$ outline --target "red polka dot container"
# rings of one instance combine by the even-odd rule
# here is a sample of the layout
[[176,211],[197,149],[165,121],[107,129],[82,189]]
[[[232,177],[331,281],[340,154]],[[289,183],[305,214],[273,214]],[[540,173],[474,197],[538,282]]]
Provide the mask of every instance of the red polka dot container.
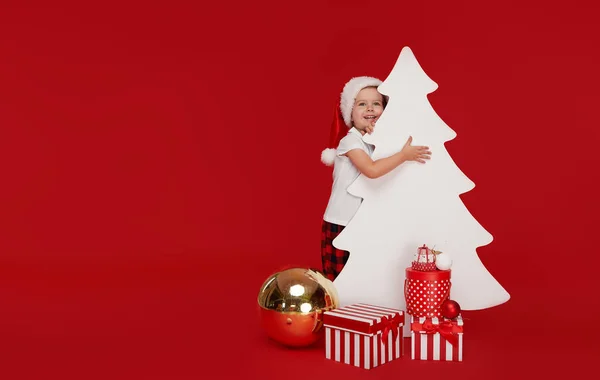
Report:
[[451,276],[451,270],[439,270],[426,272],[412,269],[413,268],[406,268],[406,277],[404,289],[407,314],[416,317],[427,317],[432,318],[434,317],[441,318],[441,306],[444,301],[449,298],[451,284],[450,280]]

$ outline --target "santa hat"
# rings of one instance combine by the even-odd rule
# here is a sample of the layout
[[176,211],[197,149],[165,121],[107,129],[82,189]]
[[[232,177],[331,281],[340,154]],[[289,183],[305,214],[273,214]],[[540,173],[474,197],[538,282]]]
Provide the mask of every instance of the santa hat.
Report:
[[347,134],[349,129],[352,125],[351,117],[352,111],[356,97],[361,90],[367,87],[377,87],[383,82],[375,77],[362,76],[360,77],[355,77],[346,83],[341,93],[340,99],[334,108],[334,116],[331,128],[329,147],[323,150],[321,156],[321,160],[325,165],[330,166],[334,163],[336,153],[336,149],[341,139]]

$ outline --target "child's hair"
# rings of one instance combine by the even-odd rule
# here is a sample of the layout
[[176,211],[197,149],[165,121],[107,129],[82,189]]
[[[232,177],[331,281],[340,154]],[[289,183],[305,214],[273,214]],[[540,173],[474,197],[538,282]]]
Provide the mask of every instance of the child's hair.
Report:
[[[331,126],[331,131],[329,147],[323,150],[321,156],[321,161],[326,165],[330,167],[333,163],[336,155],[335,151],[340,141],[348,132],[352,125],[351,117],[354,104],[356,97],[361,90],[368,87],[377,87],[383,82],[376,77],[362,76],[353,78],[346,83],[341,93],[340,98],[334,109],[334,117]],[[387,97],[383,96],[383,103],[384,109],[387,104]]]

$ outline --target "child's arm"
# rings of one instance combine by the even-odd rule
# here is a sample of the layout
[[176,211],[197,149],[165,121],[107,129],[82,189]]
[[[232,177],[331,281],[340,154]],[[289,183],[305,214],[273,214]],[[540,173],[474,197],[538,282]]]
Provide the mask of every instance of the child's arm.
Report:
[[394,169],[401,164],[407,161],[414,161],[423,163],[430,158],[431,153],[428,147],[424,146],[411,146],[412,135],[407,141],[401,151],[389,157],[373,161],[366,152],[360,149],[353,149],[347,152],[346,155],[357,169],[364,175],[369,178],[377,178],[386,174]]

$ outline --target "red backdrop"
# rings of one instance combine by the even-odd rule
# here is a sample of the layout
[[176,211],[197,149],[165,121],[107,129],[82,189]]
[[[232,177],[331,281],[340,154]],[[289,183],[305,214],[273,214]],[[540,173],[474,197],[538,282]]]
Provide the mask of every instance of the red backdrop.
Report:
[[318,160],[328,141],[333,102],[345,81],[355,75],[387,76],[403,46],[410,46],[426,72],[440,87],[429,97],[435,111],[459,136],[445,145],[459,167],[477,186],[461,199],[495,240],[478,251],[483,263],[513,296],[508,303],[488,310],[466,312],[465,363],[414,363],[407,358],[368,373],[372,376],[404,374],[471,378],[487,371],[500,378],[513,373],[513,366],[521,365],[523,375],[580,371],[599,351],[596,343],[599,302],[594,271],[599,259],[594,249],[598,210],[593,180],[597,177],[599,54],[595,11],[580,2],[504,2],[483,7],[481,3],[376,1],[307,1],[302,2],[197,3],[170,1],[167,7],[132,1],[38,5],[6,0],[0,8],[0,148],[1,169],[0,282],[0,370],[7,379],[46,378],[153,378],[176,379],[260,374],[266,378],[342,375],[355,379],[367,372],[325,360],[320,347],[290,351],[267,340],[257,324],[256,295],[266,276],[287,265],[319,267],[320,223],[331,185],[331,171]]

